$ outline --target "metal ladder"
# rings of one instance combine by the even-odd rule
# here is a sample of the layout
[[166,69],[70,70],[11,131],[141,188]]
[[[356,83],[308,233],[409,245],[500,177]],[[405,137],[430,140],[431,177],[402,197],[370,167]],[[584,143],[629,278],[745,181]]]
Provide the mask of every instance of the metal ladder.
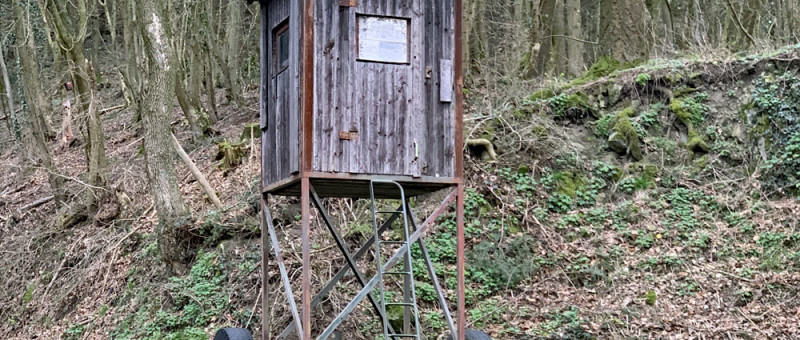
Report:
[[[413,269],[413,263],[411,255],[411,245],[408,241],[410,236],[409,225],[409,213],[404,190],[400,184],[394,181],[376,180],[370,180],[370,194],[373,217],[373,226],[375,237],[375,249],[376,253],[378,286],[381,305],[381,311],[384,339],[408,338],[421,339],[420,334],[419,313],[415,289]],[[377,211],[375,195],[375,184],[396,186],[399,191],[403,206],[403,210],[383,211]],[[381,214],[401,214],[403,218],[403,241],[382,240],[377,217]],[[402,306],[404,313],[404,326],[403,332],[409,332],[407,323],[408,309],[413,307],[414,333],[399,334],[391,334],[387,314],[387,306]],[[404,262],[403,271],[388,271],[384,268],[381,253],[383,244],[390,245],[399,245],[407,249],[404,255]],[[404,276],[404,302],[387,302],[384,284],[384,277],[389,275]]]

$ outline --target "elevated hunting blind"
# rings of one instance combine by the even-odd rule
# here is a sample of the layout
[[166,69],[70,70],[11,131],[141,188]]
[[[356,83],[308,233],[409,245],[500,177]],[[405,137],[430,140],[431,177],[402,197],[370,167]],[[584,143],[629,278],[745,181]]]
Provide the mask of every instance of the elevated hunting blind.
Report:
[[[262,103],[263,183],[266,193],[299,195],[299,177],[308,176],[321,197],[368,197],[368,179],[383,176],[399,181],[412,196],[458,183],[460,163],[461,110],[457,99],[461,73],[456,63],[457,46],[455,1],[391,0],[263,0],[262,14],[267,18],[262,24],[262,79]],[[361,185],[342,186],[342,180]]]
[[[327,339],[361,302],[368,300],[375,315],[380,318],[384,339],[422,338],[410,248],[418,243],[451,334],[460,340],[469,339],[471,333],[464,330],[464,206],[462,116],[461,0],[261,0],[261,48],[262,232],[263,250],[262,273],[269,273],[269,260],[276,261],[291,318],[276,321],[283,331],[276,336],[270,333],[272,317],[263,316],[263,339],[286,339],[294,335],[303,340]],[[423,234],[455,203],[458,287],[457,317],[453,318],[423,240]],[[269,195],[301,197],[302,283],[298,302],[282,257],[280,242],[268,204]],[[353,254],[326,211],[321,198],[336,197],[371,200],[374,234]],[[346,263],[329,282],[312,297],[310,224],[312,203]],[[332,320],[311,318],[326,296],[349,271],[358,285],[358,293]],[[445,197],[424,221],[414,219],[409,198],[447,189]],[[377,265],[374,278],[366,277],[356,261],[372,249]],[[387,318],[387,306],[403,309],[402,327],[394,328]],[[402,294],[385,294],[384,280],[402,281]],[[263,310],[268,313],[269,280],[264,276]],[[387,296],[400,296],[402,301],[392,301]],[[382,212],[388,204],[398,208]],[[389,270],[396,264],[403,269]]]

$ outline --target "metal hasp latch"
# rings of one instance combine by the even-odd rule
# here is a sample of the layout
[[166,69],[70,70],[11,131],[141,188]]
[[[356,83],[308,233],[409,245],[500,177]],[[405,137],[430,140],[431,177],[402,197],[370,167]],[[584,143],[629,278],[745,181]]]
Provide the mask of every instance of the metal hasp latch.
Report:
[[340,131],[339,134],[339,139],[341,140],[354,141],[358,140],[359,135],[358,131]]

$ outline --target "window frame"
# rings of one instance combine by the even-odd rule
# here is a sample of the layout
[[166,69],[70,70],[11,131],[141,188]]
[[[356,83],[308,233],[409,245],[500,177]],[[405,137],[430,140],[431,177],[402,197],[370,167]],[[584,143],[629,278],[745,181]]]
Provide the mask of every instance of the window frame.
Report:
[[[273,70],[275,77],[289,68],[291,56],[287,50],[287,58],[284,64],[281,59],[281,53],[280,38],[284,35],[289,34],[289,29],[290,27],[289,20],[288,18],[279,24],[273,29],[272,40]],[[291,44],[291,39],[288,43]],[[287,48],[291,48],[287,46]]]
[[[364,13],[355,13],[355,48],[356,62],[373,63],[397,65],[410,65],[412,60],[412,18],[406,17],[379,15]],[[361,57],[360,40],[361,37],[360,32],[361,18],[372,18],[387,19],[402,20],[406,22],[406,62],[385,61],[369,59],[365,59]]]

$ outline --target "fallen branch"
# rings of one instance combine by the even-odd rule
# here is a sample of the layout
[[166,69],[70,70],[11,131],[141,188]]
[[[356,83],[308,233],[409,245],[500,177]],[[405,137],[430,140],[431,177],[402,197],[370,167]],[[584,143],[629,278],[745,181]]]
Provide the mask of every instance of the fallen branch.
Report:
[[224,207],[211,186],[205,177],[196,166],[182,147],[177,139],[174,134],[171,134],[174,148],[182,160],[187,166],[200,184],[203,191],[207,194],[218,210],[224,210]]
[[[111,261],[108,264],[108,268],[104,276],[102,287],[104,292],[105,290],[109,275],[113,268],[113,266],[117,259],[118,251],[117,247],[118,247],[127,239],[139,230],[139,228],[134,227],[131,231],[119,240],[109,249],[113,249],[113,253]],[[147,211],[144,212],[147,213]]]
[[46,296],[48,292],[52,287],[55,282],[58,278],[60,273],[69,257],[72,252],[77,244],[83,239],[82,235],[78,240],[73,243],[68,252],[64,253],[64,257],[59,266],[54,273],[53,277],[44,291],[43,296]]
[[100,110],[100,114],[102,115],[112,111],[126,107],[126,105],[122,104],[124,105],[118,105],[116,106],[103,109]]
[[493,145],[490,140],[484,139],[468,139],[465,144],[469,147],[474,147],[481,146],[485,148],[488,154],[489,158],[493,161],[497,160],[497,154]]
[[44,204],[53,200],[55,196],[49,196],[37,200],[22,207],[18,210],[21,212],[40,206]]

